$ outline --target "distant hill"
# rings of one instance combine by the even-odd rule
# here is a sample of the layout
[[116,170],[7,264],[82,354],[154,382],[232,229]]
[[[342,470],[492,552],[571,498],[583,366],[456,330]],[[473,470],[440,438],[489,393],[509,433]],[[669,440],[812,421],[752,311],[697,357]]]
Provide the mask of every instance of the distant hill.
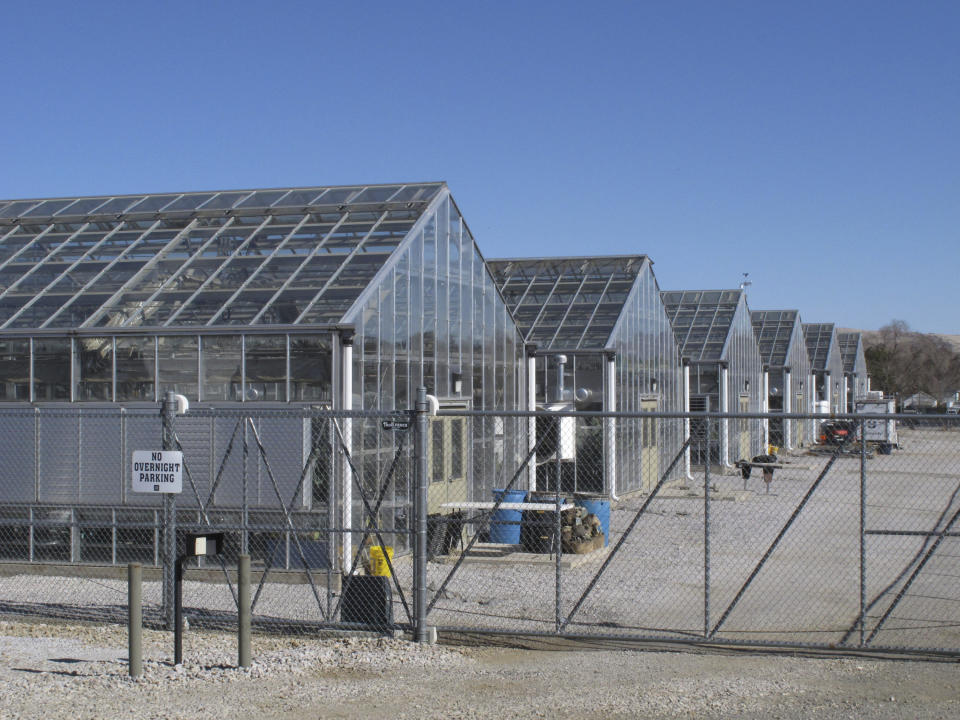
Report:
[[[876,330],[865,330],[850,328],[838,328],[838,332],[861,332],[864,338],[865,344],[870,344],[869,341],[876,337],[880,332]],[[942,339],[951,345],[955,352],[960,353],[960,335],[948,334],[937,334],[932,334]]]

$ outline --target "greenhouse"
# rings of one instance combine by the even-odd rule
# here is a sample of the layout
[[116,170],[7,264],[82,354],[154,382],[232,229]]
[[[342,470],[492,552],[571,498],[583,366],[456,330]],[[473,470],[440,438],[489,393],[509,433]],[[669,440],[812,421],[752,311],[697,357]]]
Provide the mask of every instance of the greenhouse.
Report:
[[[682,410],[682,380],[675,340],[662,305],[650,258],[642,255],[625,256],[498,259],[487,262],[528,346],[530,371],[535,381],[529,385],[530,402],[539,409],[555,411],[614,411],[628,413]],[[564,489],[615,495],[652,488],[681,445],[682,420],[638,419],[565,418],[571,429],[561,429],[561,437],[576,437],[575,447],[540,453],[537,478],[530,480],[539,488],[554,487],[553,474],[559,473]]]
[[[360,515],[347,468],[336,467],[333,450],[341,433],[364,477],[377,478],[396,448],[395,436],[375,422],[355,421],[333,430],[294,411],[299,407],[375,411],[408,410],[421,383],[446,408],[518,410],[523,404],[523,342],[445,183],[425,183],[156,194],[0,201],[0,399],[9,407],[154,407],[168,390],[186,396],[192,408],[287,409],[271,419],[272,434],[298,440],[297,450],[273,462],[295,480],[318,437],[330,444],[313,489],[297,501],[300,509],[315,510],[329,499],[326,478],[338,477],[347,525]],[[449,493],[485,495],[526,442],[522,427],[438,417],[431,435],[432,480]],[[51,457],[43,460],[60,480],[53,490],[35,489],[34,502],[147,504],[157,497],[126,495],[129,479],[108,474],[80,485],[77,456],[100,466],[124,467],[119,447],[81,445],[78,431],[66,434],[61,468]],[[186,415],[180,425],[191,440],[187,458],[224,445],[235,420]],[[407,502],[410,490],[398,479],[383,503],[384,513]],[[197,482],[209,487],[215,467],[196,461]],[[250,494],[265,508],[277,503],[267,491]],[[6,482],[0,500],[11,500],[17,483]]]
[[[690,409],[694,411],[758,413],[764,409],[762,363],[745,294],[742,289],[728,290],[666,291],[661,295],[684,361],[689,364],[690,384]],[[715,425],[707,448],[695,447],[695,462],[699,464],[710,462],[728,466],[736,459],[748,459],[765,451],[762,422],[752,419],[724,419]]]
[[816,383],[815,410],[820,413],[837,413],[843,411],[842,388],[844,373],[844,366],[834,323],[824,323],[814,324],[804,323],[802,327],[807,349]]
[[845,403],[844,412],[855,412],[855,402],[866,395],[868,388],[866,360],[861,332],[837,332],[837,339],[840,349],[844,370],[844,386],[842,394]]
[[[767,370],[766,392],[769,411],[788,413],[811,413],[810,389],[811,385],[810,365],[798,310],[774,310],[769,311],[752,311],[751,317],[762,361]],[[807,440],[808,423],[796,420],[783,420],[771,419],[769,427],[769,444],[788,449],[803,446]]]

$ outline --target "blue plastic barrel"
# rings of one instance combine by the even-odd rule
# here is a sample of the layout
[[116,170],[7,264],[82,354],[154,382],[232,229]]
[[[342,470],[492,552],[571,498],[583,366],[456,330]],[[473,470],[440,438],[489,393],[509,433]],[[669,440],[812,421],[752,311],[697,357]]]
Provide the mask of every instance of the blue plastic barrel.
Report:
[[[492,516],[489,532],[489,542],[495,543],[511,544],[515,545],[520,543],[520,537],[522,513],[518,510],[501,510],[496,511]],[[526,498],[527,490],[514,490],[492,489],[494,500],[498,501],[502,496],[503,502],[514,503],[523,502]]]
[[577,504],[585,508],[587,512],[596,515],[600,522],[602,531],[604,535],[604,546],[609,545],[610,533],[610,505],[609,500],[598,498],[584,498],[582,497],[577,499]]

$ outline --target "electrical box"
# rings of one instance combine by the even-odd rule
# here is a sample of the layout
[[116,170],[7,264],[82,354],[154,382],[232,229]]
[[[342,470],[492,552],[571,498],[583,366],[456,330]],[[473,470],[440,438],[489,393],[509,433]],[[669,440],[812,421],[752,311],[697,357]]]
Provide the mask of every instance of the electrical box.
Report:
[[190,556],[214,556],[222,553],[224,548],[224,533],[205,533],[203,534],[187,534],[185,541],[185,555]]

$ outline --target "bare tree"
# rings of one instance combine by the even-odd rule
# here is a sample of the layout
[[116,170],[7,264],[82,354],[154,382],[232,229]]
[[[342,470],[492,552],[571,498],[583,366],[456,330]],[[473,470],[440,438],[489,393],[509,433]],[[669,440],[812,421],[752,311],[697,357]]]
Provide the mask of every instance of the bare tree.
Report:
[[894,320],[879,330],[877,334],[865,339],[865,353],[869,372],[875,384],[886,392],[907,396],[924,391],[939,401],[960,387],[960,356],[951,345],[938,336],[914,331],[903,320]]

